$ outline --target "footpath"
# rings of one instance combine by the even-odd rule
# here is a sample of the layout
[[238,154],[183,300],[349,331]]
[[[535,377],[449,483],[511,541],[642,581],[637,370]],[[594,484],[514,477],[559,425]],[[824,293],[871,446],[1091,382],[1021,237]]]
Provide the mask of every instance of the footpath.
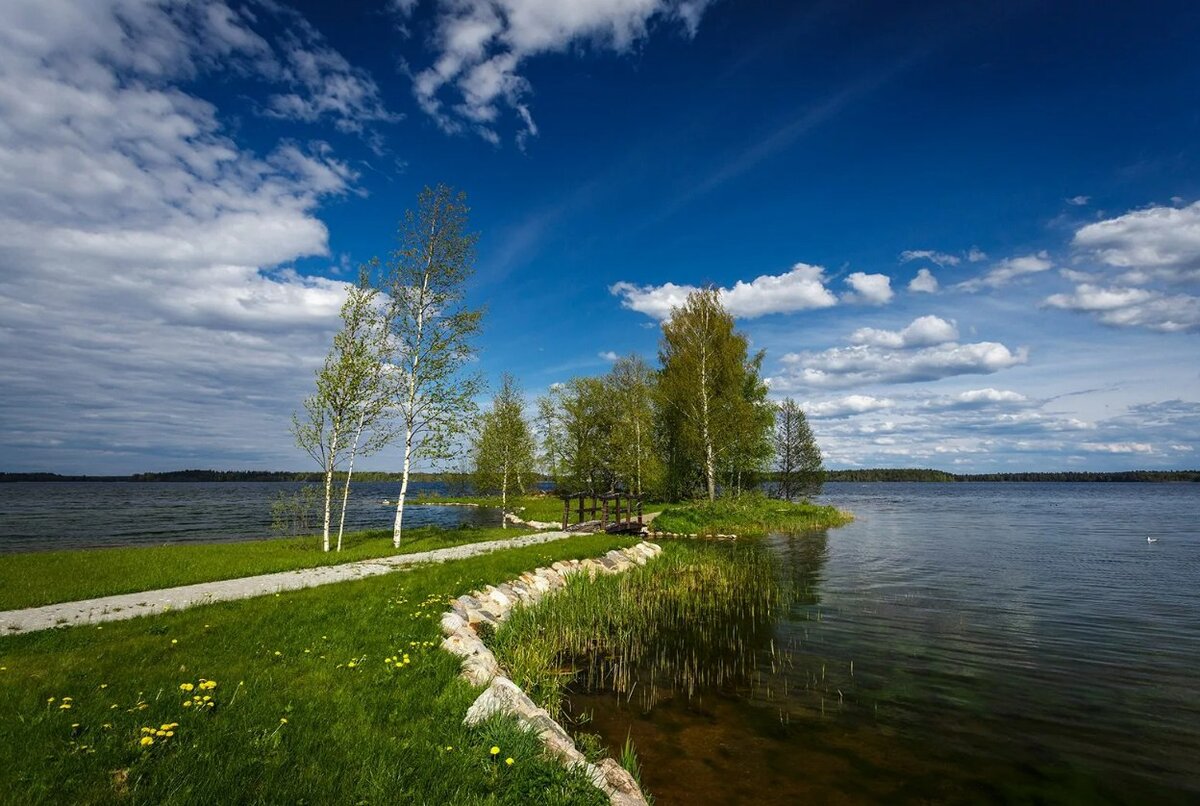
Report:
[[56,604],[18,610],[0,611],[0,636],[32,632],[60,627],[124,620],[223,601],[230,601],[376,576],[423,563],[437,563],[468,558],[501,550],[548,543],[573,536],[567,532],[553,531],[502,540],[482,542],[428,551],[319,567],[272,573]]

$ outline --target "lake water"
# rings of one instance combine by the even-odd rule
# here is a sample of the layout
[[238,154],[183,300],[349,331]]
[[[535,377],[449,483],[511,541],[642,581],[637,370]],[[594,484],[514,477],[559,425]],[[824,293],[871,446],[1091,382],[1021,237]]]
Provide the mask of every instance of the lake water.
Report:
[[[0,483],[0,552],[256,539],[271,536],[271,503],[280,492],[291,494],[303,484],[279,482],[182,482],[178,483],[124,482]],[[394,502],[399,490],[399,482],[354,483],[346,519],[347,530],[391,527],[395,507],[381,504],[386,499]],[[435,525],[452,526],[462,523],[500,524],[497,511],[470,507],[439,507],[406,505],[405,526]],[[442,490],[437,483],[412,483],[409,495]],[[322,505],[319,501],[312,515],[319,529]]]
[[661,804],[932,803],[1200,803],[1200,485],[1094,484],[830,484],[823,499],[856,513],[854,524],[825,532],[769,539],[798,595],[773,630],[774,654],[764,645],[754,680],[695,698],[666,697],[645,714],[636,697],[618,700],[608,693],[572,697],[573,710],[593,715],[583,730],[598,732],[614,750],[630,735],[643,762],[643,781]]

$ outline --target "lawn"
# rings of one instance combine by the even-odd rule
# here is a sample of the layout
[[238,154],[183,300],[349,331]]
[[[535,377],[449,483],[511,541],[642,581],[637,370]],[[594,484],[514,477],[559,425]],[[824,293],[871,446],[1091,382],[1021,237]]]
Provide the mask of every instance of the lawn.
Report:
[[853,520],[853,515],[830,506],[822,506],[806,502],[793,502],[769,498],[758,494],[744,494],[740,496],[723,497],[713,501],[697,501],[668,507],[655,519],[652,529],[666,532],[707,535],[718,534],[757,535],[772,531],[792,531],[840,526]]
[[400,551],[393,548],[390,530],[374,530],[347,535],[342,552],[321,552],[318,537],[280,538],[254,541],[42,552],[0,555],[0,611],[280,571],[284,571],[442,548],[474,542],[509,538],[531,533],[526,529],[491,527],[466,527],[446,529],[431,526],[406,530]]
[[460,721],[478,692],[457,678],[457,660],[439,649],[439,618],[449,598],[559,559],[593,557],[633,540],[595,534],[362,580],[91,627],[78,627],[0,639],[0,803],[278,803],[603,804],[604,796],[542,755],[537,740],[503,719],[469,730]]

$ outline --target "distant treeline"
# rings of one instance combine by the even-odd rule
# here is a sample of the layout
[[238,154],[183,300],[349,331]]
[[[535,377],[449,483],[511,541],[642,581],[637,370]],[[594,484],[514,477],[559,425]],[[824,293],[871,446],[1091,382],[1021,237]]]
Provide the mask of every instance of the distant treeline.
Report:
[[826,481],[863,482],[1200,482],[1200,470],[1170,471],[1153,471],[1145,470],[1102,472],[1021,472],[978,474],[955,474],[933,469],[858,469],[827,471]]
[[[0,483],[9,482],[103,482],[107,481],[140,482],[323,482],[323,475],[319,472],[186,470],[155,473],[144,473],[122,476],[103,476],[65,475],[53,473],[0,473]],[[425,482],[441,481],[452,482],[467,478],[467,473],[410,473],[410,481]],[[356,471],[353,479],[357,482],[381,482],[400,481],[402,474],[389,472]],[[344,473],[335,473],[335,478],[345,479]]]
[[[977,474],[954,474],[934,469],[880,468],[881,469],[826,470],[826,480],[833,482],[1194,482],[1200,482],[1200,470],[1160,471],[1141,470],[1106,472],[1024,472]],[[126,476],[93,476],[46,473],[0,473],[0,482],[92,482],[115,481],[138,482],[319,482],[324,479],[320,472],[187,470],[156,473],[143,473]],[[462,485],[470,482],[470,473],[412,473],[409,480],[420,482],[444,482],[450,485]],[[374,471],[355,471],[354,481],[373,482],[399,482],[401,473]],[[338,473],[334,477],[344,479],[344,474]],[[769,482],[774,474],[766,474]]]

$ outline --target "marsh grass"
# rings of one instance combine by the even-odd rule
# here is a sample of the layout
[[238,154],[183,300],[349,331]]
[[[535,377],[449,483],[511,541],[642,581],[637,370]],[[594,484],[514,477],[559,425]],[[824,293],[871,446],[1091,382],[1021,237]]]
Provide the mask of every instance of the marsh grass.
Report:
[[[561,523],[563,512],[563,500],[554,495],[509,497],[509,510],[518,514],[524,519],[544,522]],[[500,496],[445,496],[423,495],[413,499],[413,504],[473,504],[481,506],[499,508],[501,504]],[[659,502],[645,502],[643,506],[643,514],[660,511],[667,505]]]
[[464,728],[461,718],[479,691],[458,678],[458,659],[439,649],[439,619],[448,599],[559,559],[593,557],[633,541],[596,534],[356,581],[121,622],[0,638],[0,803],[55,803],[220,804],[247,803],[604,804],[607,799],[581,778],[544,756],[539,741],[509,720],[496,719],[476,729]]
[[314,567],[449,547],[468,543],[511,538],[532,532],[526,529],[466,526],[448,529],[430,526],[406,530],[400,551],[393,549],[390,530],[374,530],[348,534],[342,552],[322,552],[318,537],[280,538],[253,541],[55,551],[0,555],[0,611],[267,573]]
[[732,544],[670,543],[657,560],[617,576],[571,577],[563,591],[532,606],[515,609],[491,643],[502,665],[538,704],[559,717],[568,688],[596,691],[609,690],[638,701],[648,710],[660,696],[679,693],[691,696],[701,689],[735,687],[751,679],[760,653],[769,645],[772,625],[788,601],[773,556],[763,545],[749,541]]
[[672,533],[709,535],[715,534],[760,535],[770,532],[788,532],[840,526],[852,521],[854,516],[831,506],[823,506],[805,502],[793,502],[769,498],[760,494],[745,494],[738,496],[722,497],[713,502],[699,501],[666,507],[652,524],[654,529]]

